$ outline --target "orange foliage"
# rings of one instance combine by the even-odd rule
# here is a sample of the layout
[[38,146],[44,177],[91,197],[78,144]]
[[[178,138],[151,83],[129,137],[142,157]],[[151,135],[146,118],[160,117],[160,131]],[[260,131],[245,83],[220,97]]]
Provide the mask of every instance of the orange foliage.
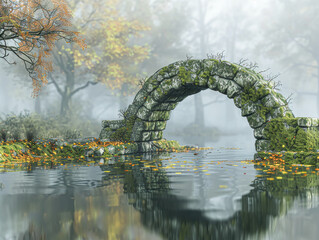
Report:
[[26,70],[28,71],[33,83],[33,95],[37,96],[42,86],[47,83],[47,76],[48,72],[52,71],[52,63],[50,59],[51,53],[56,41],[63,39],[67,42],[74,42],[83,48],[85,48],[84,40],[78,37],[79,34],[71,29],[71,22],[72,14],[65,0],[21,0],[17,1],[11,0],[0,0],[0,49],[1,57],[6,60],[10,52],[24,62]]

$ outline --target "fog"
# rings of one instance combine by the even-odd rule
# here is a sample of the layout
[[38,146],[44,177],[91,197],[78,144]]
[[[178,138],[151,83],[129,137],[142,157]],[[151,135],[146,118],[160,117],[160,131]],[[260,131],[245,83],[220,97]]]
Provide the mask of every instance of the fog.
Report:
[[[222,53],[227,61],[238,63],[242,60],[259,64],[255,72],[263,71],[263,75],[267,78],[279,75],[275,80],[280,83],[278,91],[286,97],[292,96],[289,105],[295,116],[319,117],[318,93],[319,89],[319,28],[317,24],[319,2],[314,0],[301,1],[257,0],[147,0],[138,0],[131,2],[127,0],[118,1],[117,9],[123,17],[130,21],[136,19],[142,23],[148,25],[150,29],[143,32],[139,38],[131,36],[128,44],[147,45],[150,49],[148,58],[128,70],[140,74],[140,78],[149,77],[162,67],[179,60],[207,58]],[[182,136],[175,133],[176,128],[181,132],[196,120],[196,108],[200,107],[204,110],[204,125],[200,130],[204,132],[206,128],[213,128],[218,130],[221,138],[233,135],[244,136],[248,144],[254,144],[253,132],[246,119],[241,116],[241,111],[234,106],[233,101],[220,93],[208,89],[199,93],[188,97],[177,106],[171,113],[171,117],[164,132],[164,137],[180,139],[182,143],[214,145],[214,137],[210,138],[206,136],[204,142],[198,141],[202,137]],[[25,110],[45,115],[60,115],[61,98],[52,83],[44,86],[38,98],[41,103],[40,107],[36,104],[37,99],[32,97],[32,89],[31,80],[21,64],[11,65],[1,58],[0,73],[0,110],[1,116],[11,113],[18,114]],[[72,98],[71,107],[74,111],[73,117],[93,120],[99,123],[103,120],[109,120],[120,119],[119,110],[127,107],[132,101],[140,86],[130,87],[129,94],[122,94],[122,89],[111,89],[110,85],[99,83],[91,85],[75,94]],[[81,87],[88,80],[92,81],[96,80],[93,74],[86,76],[82,73],[75,77]],[[53,67],[52,75],[59,76],[60,72],[57,67]],[[195,103],[195,95],[202,101],[201,106]],[[77,18],[81,18],[82,11],[75,9]],[[88,4],[92,1],[79,1]],[[233,145],[228,142],[226,147]],[[110,63],[105,62],[105,67]],[[106,7],[109,1],[105,1]],[[239,144],[233,144],[235,148]]]

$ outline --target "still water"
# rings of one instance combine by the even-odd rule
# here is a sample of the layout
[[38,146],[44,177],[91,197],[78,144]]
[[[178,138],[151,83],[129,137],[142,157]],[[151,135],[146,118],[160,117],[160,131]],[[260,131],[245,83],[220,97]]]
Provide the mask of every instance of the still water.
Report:
[[[99,239],[122,240],[139,239],[145,240],[176,239],[318,239],[319,231],[317,224],[319,220],[319,179],[316,169],[308,166],[295,166],[279,171],[272,171],[269,177],[269,165],[256,164],[253,160],[253,148],[228,148],[218,147],[210,150],[154,155],[128,156],[112,159],[109,164],[87,163],[70,163],[47,169],[36,167],[29,171],[1,171],[0,176],[0,239]],[[300,174],[293,174],[297,167]]]

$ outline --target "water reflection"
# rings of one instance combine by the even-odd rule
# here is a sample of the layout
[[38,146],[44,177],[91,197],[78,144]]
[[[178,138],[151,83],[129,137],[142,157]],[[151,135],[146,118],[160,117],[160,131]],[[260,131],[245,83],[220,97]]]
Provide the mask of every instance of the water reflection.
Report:
[[[253,164],[241,150],[226,149],[210,151],[156,155],[130,156],[114,158],[108,165],[97,165],[85,166],[68,164],[51,170],[35,169],[29,172],[9,172],[0,174],[0,202],[1,206],[0,217],[0,239],[260,239],[274,236],[274,230],[280,233],[281,229],[275,228],[277,220],[285,223],[285,216],[298,209],[316,209],[318,205],[318,193],[319,179],[315,170],[309,167],[300,174],[294,174],[294,168],[287,170],[286,174],[274,171],[270,174],[267,166]],[[314,232],[305,232],[306,239],[311,239],[316,236]],[[319,218],[319,211],[313,218]]]

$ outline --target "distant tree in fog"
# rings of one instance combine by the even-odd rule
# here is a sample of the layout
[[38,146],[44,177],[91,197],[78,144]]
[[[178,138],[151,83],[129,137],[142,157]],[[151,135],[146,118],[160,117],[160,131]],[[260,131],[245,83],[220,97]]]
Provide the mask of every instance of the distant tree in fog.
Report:
[[[67,42],[73,42],[84,48],[84,42],[78,37],[78,33],[70,29],[71,23],[70,21],[72,16],[67,4],[64,0],[57,1],[55,0],[22,0],[18,1],[10,0],[0,0],[0,57],[9,63],[14,65],[16,58],[23,63],[25,68],[32,79],[33,91],[33,95],[36,97],[42,86],[46,84],[48,72],[52,71],[52,63],[50,57],[53,48],[59,39],[63,39]],[[10,53],[13,58],[10,58]]]
[[291,0],[281,1],[271,1],[268,8],[266,8],[263,14],[264,21],[260,30],[264,30],[264,37],[258,46],[259,51],[263,54],[266,54],[273,59],[278,59],[282,67],[293,74],[292,80],[298,85],[307,83],[311,86],[311,81],[314,81],[318,88],[312,92],[317,96],[317,112],[319,115],[319,25],[317,24],[319,21],[319,2],[315,0],[304,0],[306,1]]

